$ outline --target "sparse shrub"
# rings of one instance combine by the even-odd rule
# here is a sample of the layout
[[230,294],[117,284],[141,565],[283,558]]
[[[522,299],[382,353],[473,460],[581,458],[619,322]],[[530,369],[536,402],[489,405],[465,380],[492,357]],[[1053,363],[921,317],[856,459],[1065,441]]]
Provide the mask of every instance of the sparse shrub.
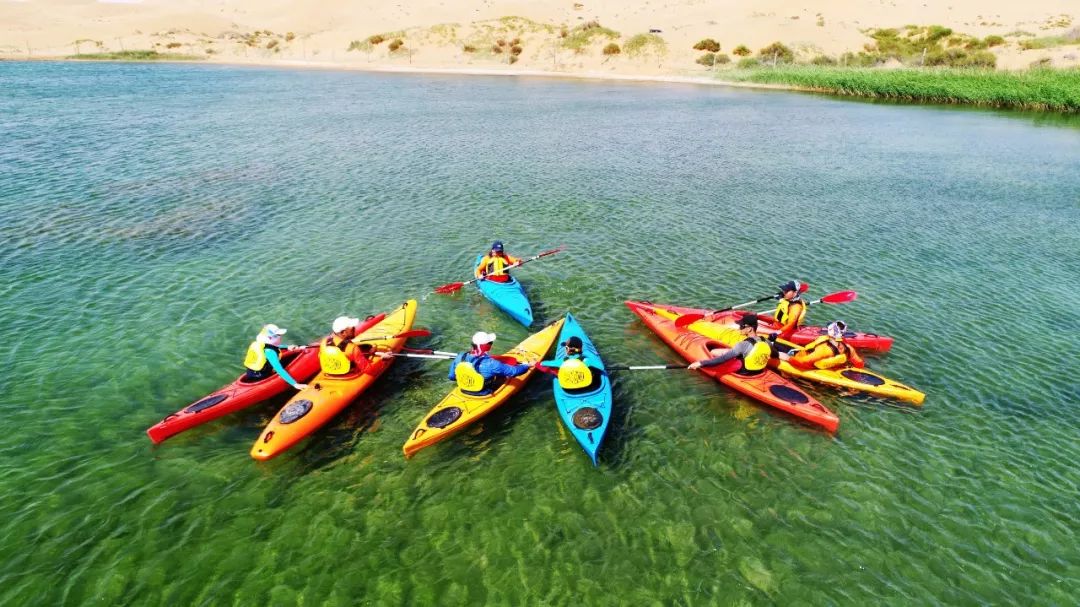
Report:
[[475,46],[469,45],[467,44],[463,46],[463,52],[468,53],[475,53],[476,51],[477,50]]
[[403,47],[403,41],[399,38],[398,38],[391,41],[388,46],[388,50],[391,52],[396,52]]
[[738,61],[737,66],[744,69],[760,67],[761,63],[759,59],[751,57],[743,57]]
[[771,62],[775,64],[786,63],[790,63],[794,61],[794,53],[790,48],[779,42],[775,42],[759,50],[758,55],[764,61]]
[[702,55],[695,60],[697,64],[703,65],[708,67],[712,67],[715,62],[715,54],[711,52],[707,52]]
[[932,42],[936,42],[951,35],[954,31],[949,28],[937,25],[931,25],[926,27],[926,40]]
[[515,55],[511,55],[509,58],[509,64],[513,64],[517,62],[519,59],[519,57]]
[[993,47],[1005,44],[1006,43],[1005,39],[1001,36],[997,35],[991,35],[986,37],[983,41],[986,47]]
[[730,63],[731,61],[730,57],[726,54],[722,53],[715,53],[715,63],[725,65]]
[[825,21],[823,17],[818,17],[816,24],[817,27],[824,27],[825,25]]
[[167,49],[173,49],[182,47],[181,43],[175,42],[171,42],[165,45]]
[[523,51],[522,47],[518,45],[515,45],[510,47],[510,52],[512,56],[516,56],[520,55]]
[[568,29],[564,26],[560,28],[559,37],[562,38],[566,38],[569,34],[569,33]]
[[496,40],[496,45],[500,47],[504,47],[508,45],[505,39],[500,39]]
[[296,36],[294,32],[287,32],[285,36],[285,40],[286,42],[290,42],[295,39]]
[[1038,69],[1047,68],[1051,67],[1052,60],[1048,57],[1043,57],[1031,63],[1030,62],[1029,67],[1033,69]]
[[514,37],[509,43],[510,46],[519,46],[521,43],[521,39],[517,37]]
[[279,44],[278,40],[271,40],[266,44],[266,48],[269,49],[275,49],[278,45]]
[[612,40],[618,39],[620,34],[616,31],[603,27],[597,21],[591,21],[575,28],[563,37],[562,46],[572,50],[576,53],[583,53],[592,43],[594,38],[602,36]]
[[701,40],[693,46],[693,50],[706,51],[714,53],[719,51],[721,47],[719,43],[709,37]]
[[636,35],[627,40],[623,47],[628,56],[634,57],[644,53],[650,47],[654,48],[657,54],[661,54],[666,53],[667,45],[663,38],[657,34],[650,33]]
[[837,63],[836,59],[825,55],[818,55],[811,60],[811,64],[819,66],[829,66],[836,65]]
[[616,43],[612,42],[607,45],[603,48],[603,55],[609,56],[621,54],[621,50],[620,46]]
[[742,57],[747,57],[753,52],[745,45],[739,44],[732,52],[734,55]]
[[503,47],[500,46],[496,44],[492,46],[491,51],[496,54],[501,54],[503,51]]
[[382,35],[376,34],[369,37],[367,41],[373,45],[378,45],[385,41],[385,39]]
[[212,55],[217,53],[217,51],[211,48],[208,48],[204,50],[207,55]]

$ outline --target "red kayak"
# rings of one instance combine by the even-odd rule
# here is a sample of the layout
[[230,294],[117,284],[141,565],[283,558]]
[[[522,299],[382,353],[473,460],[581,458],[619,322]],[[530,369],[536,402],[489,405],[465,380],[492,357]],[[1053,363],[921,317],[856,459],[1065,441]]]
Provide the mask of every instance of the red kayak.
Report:
[[[700,372],[747,396],[815,424],[831,432],[835,432],[839,424],[839,418],[815,399],[788,380],[771,370],[752,376],[744,376],[737,373],[717,374],[715,368],[701,368]],[[681,315],[678,307],[627,300],[626,305],[655,333],[686,360],[691,362],[711,358],[710,350],[724,345],[688,329],[677,327],[674,321]]]
[[[243,376],[211,394],[166,417],[160,422],[147,430],[147,434],[153,443],[157,444],[178,433],[274,397],[292,388],[282,377],[275,373],[269,377],[252,382],[245,380]],[[318,342],[295,350],[281,352],[281,360],[284,367],[295,380],[302,383],[312,378],[319,371]],[[386,314],[380,314],[361,323],[360,330],[366,330],[383,319]]]

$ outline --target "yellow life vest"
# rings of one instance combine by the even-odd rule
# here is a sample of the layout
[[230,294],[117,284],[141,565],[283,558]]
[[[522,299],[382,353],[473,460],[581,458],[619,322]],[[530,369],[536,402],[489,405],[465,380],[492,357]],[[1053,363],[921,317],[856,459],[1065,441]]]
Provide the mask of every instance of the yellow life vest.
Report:
[[[835,344],[831,342],[829,336],[820,336],[803,347],[803,353],[799,358],[819,369],[830,369],[842,366],[848,363],[849,359],[845,345],[839,342],[839,339]],[[822,346],[826,346],[832,353],[826,356],[817,353],[816,350]]]
[[558,374],[558,381],[560,386],[565,389],[569,390],[585,388],[592,384],[592,373],[588,366],[581,360],[576,358],[566,358],[560,367]]
[[320,344],[319,359],[321,371],[329,375],[345,375],[351,370],[352,364],[347,355],[345,350],[348,350],[351,344],[346,344],[344,350],[338,346],[332,343],[332,337],[326,337]]
[[494,257],[489,255],[484,257],[481,265],[482,273],[488,276],[500,276],[506,274],[505,269],[508,264],[506,258],[501,256],[496,256]]
[[[806,304],[800,300],[790,301],[781,299],[777,306],[774,316],[775,320],[782,325],[788,324],[791,314],[798,314],[794,326],[800,326],[806,310]],[[796,312],[792,312],[791,307],[795,304],[799,304]]]
[[479,392],[483,390],[485,386],[485,379],[477,370],[473,363],[463,360],[455,365],[455,380],[458,387],[462,390],[468,392]]
[[265,367],[268,362],[264,350],[266,345],[258,341],[253,341],[249,346],[246,353],[244,361],[244,366],[248,369],[254,371],[260,371]]
[[754,342],[752,349],[743,358],[743,370],[750,372],[760,371],[766,368],[772,355],[772,350],[771,346],[767,341],[757,338],[747,338]]

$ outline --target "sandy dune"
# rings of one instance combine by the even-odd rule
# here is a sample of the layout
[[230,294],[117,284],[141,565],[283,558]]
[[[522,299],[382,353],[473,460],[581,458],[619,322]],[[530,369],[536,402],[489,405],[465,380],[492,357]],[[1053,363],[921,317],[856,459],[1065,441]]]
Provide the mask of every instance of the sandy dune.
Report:
[[[420,0],[299,2],[295,0],[0,0],[0,58],[45,58],[100,51],[151,49],[197,55],[212,61],[293,64],[306,63],[355,68],[428,67],[448,69],[537,70],[595,74],[678,75],[704,74],[707,70],[693,61],[701,54],[690,47],[704,36],[718,40],[727,54],[739,43],[755,50],[779,39],[805,57],[859,50],[869,39],[861,32],[867,28],[938,24],[980,37],[992,34],[1007,36],[1008,44],[994,49],[1000,68],[1021,68],[1045,57],[1057,66],[1080,65],[1080,44],[1051,49],[1022,50],[1018,42],[1026,37],[1063,34],[1080,25],[1080,4],[1075,0],[1031,0],[1024,2],[953,0],[949,2],[824,0],[805,2],[709,0],[594,0],[585,2]],[[618,33],[611,38],[598,33],[578,48],[569,48],[560,32],[594,21]],[[659,29],[659,38],[632,52],[631,37]],[[379,45],[362,44],[369,36],[381,33],[395,33]],[[602,48],[613,42],[625,50],[616,56],[604,56]],[[520,50],[511,67],[511,42],[517,39]],[[395,37],[402,43],[395,53],[388,48]],[[500,39],[507,43],[499,52],[494,51]],[[348,52],[352,41],[361,43]]]

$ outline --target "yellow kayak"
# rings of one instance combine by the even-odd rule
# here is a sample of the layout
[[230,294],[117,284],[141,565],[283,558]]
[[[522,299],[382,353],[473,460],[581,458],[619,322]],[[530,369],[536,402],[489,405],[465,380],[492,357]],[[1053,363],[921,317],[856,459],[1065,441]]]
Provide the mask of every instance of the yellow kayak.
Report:
[[[457,387],[428,412],[403,446],[404,455],[408,458],[420,450],[446,439],[492,411],[520,390],[536,370],[531,369],[523,375],[508,379],[491,394],[480,396],[468,396]],[[530,336],[503,356],[515,358],[520,363],[534,364],[545,358],[558,336],[565,318],[561,318],[540,331]]]
[[[786,361],[773,361],[772,366],[785,375],[839,388],[858,391],[877,397],[890,398],[921,405],[926,394],[867,369],[848,366],[835,369],[800,369]],[[699,334],[716,340],[728,346],[732,346],[743,338],[736,325],[702,320],[689,324],[687,328]],[[777,341],[785,347],[798,350],[801,346],[782,340]]]

